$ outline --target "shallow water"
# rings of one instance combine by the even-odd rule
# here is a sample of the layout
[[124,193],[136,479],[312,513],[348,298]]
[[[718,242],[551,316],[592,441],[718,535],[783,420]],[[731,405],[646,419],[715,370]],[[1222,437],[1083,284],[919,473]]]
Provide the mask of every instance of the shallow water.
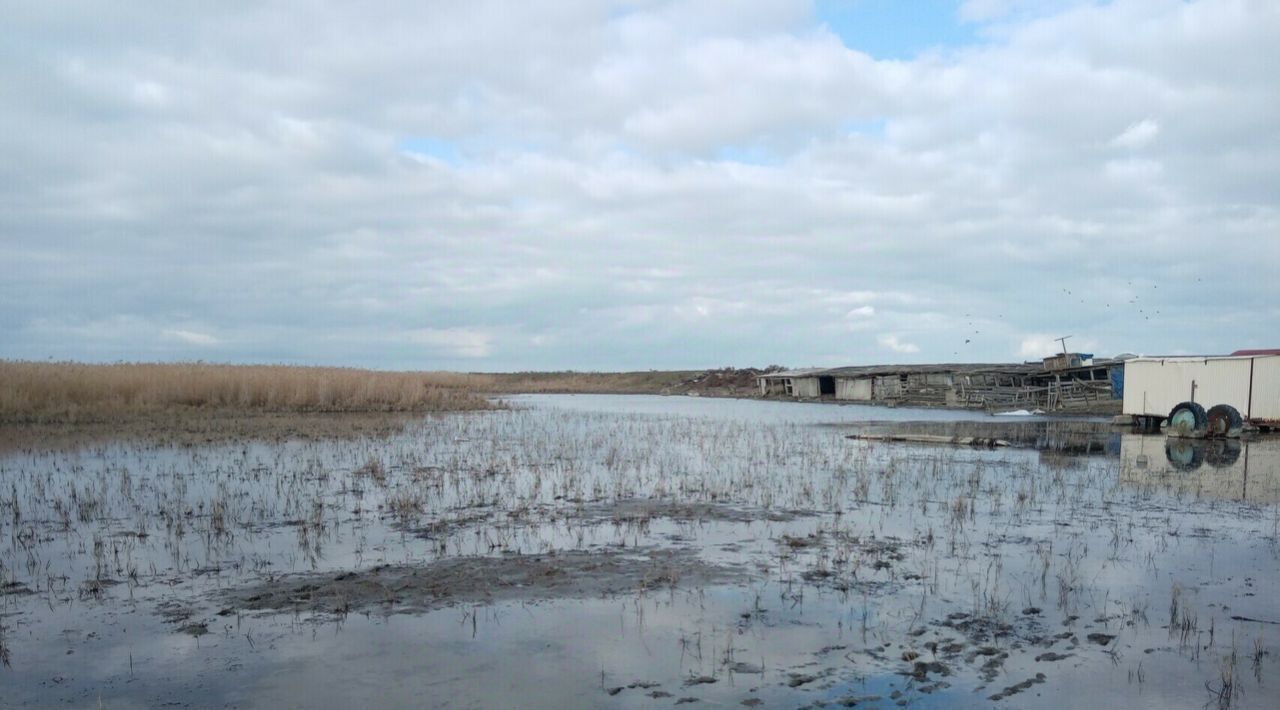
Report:
[[718,705],[775,707],[856,701],[856,707],[1217,707],[1229,688],[1231,707],[1276,707],[1280,563],[1280,442],[1269,440],[1191,456],[1159,438],[1104,432],[1101,447],[1058,446],[1051,420],[1025,440],[1046,445],[990,450],[853,441],[846,434],[873,421],[982,422],[992,418],[965,413],[698,398],[694,397],[521,396],[517,410],[430,417],[392,439],[171,447],[132,442],[0,457],[0,621],[8,666],[0,669],[0,706],[393,707],[655,707],[687,699]]
[[[998,422],[1007,420],[980,411],[924,408],[903,408],[830,402],[814,402],[655,395],[551,395],[529,394],[501,398],[513,406],[555,410],[628,415],[636,414],[669,417],[703,418],[730,421],[769,423],[831,424],[876,421],[915,421],[938,422],[967,421]],[[1020,421],[1047,421],[1063,418],[1044,415],[1016,417]]]

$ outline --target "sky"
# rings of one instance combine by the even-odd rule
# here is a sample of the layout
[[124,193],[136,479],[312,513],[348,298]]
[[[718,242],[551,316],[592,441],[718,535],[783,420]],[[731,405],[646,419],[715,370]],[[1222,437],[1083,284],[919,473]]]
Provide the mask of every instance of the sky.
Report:
[[0,2],[0,359],[258,362],[465,371],[673,369],[736,366],[1020,361],[1068,347],[1100,355],[1213,353],[1280,345],[1280,8],[1275,0],[919,0],[752,0],[601,0],[426,2]]

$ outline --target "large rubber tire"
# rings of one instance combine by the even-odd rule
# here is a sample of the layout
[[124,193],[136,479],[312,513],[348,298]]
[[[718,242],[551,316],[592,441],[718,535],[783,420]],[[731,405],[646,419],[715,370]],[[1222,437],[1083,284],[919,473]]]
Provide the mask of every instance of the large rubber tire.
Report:
[[1237,409],[1230,405],[1224,404],[1218,404],[1210,408],[1207,412],[1207,435],[1213,437],[1239,438],[1243,428],[1243,419]]
[[1178,404],[1171,410],[1167,420],[1167,434],[1170,436],[1186,438],[1197,438],[1202,437],[1206,434],[1208,417],[1203,407],[1197,403],[1188,401]]
[[1200,468],[1204,461],[1205,447],[1199,442],[1174,439],[1168,439],[1166,443],[1166,457],[1172,468],[1182,472],[1191,472]]
[[1205,462],[1215,468],[1228,468],[1238,461],[1242,452],[1242,443],[1237,439],[1223,439],[1206,443],[1206,452],[1204,458]]

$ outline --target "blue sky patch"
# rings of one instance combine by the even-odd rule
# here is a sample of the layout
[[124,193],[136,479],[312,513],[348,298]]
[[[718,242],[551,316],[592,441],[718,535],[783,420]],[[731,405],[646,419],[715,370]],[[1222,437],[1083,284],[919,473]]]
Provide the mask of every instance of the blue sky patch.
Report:
[[751,165],[762,166],[774,166],[779,164],[778,157],[771,151],[761,145],[727,145],[719,148],[716,152],[716,158],[720,161],[734,162]]
[[936,47],[953,48],[977,42],[976,25],[962,22],[958,15],[959,2],[954,0],[818,0],[815,5],[817,20],[839,36],[847,47],[867,54],[878,59],[908,60]]
[[397,146],[400,151],[438,159],[451,165],[459,165],[461,160],[457,145],[450,141],[432,137],[413,136],[402,138]]
[[857,133],[869,136],[883,137],[888,123],[885,118],[875,118],[877,119],[855,120],[846,121],[842,126],[845,133]]

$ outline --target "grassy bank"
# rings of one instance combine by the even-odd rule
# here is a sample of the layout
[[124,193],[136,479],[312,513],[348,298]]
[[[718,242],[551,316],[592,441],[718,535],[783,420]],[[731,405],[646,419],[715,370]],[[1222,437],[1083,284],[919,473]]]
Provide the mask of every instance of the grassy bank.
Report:
[[245,366],[192,363],[170,364],[138,363],[96,364],[1,361],[0,366],[0,423],[84,423],[117,421],[164,414],[211,413],[316,413],[419,412],[481,409],[490,406],[481,393],[494,388],[492,376],[435,372],[394,372],[339,368],[253,365]]
[[702,371],[638,371],[633,372],[526,372],[493,374],[491,388],[496,393],[602,393],[625,394],[660,394],[671,390],[698,376]]
[[358,414],[442,412],[491,408],[489,396],[522,393],[581,393],[662,394],[704,388],[708,394],[724,387],[723,377],[707,377],[723,371],[554,372],[476,373],[375,371],[350,368],[190,363],[141,363],[89,364],[70,362],[0,361],[0,424],[109,425],[144,422],[151,427],[180,429],[183,423],[208,420],[220,427],[227,418],[266,415]]

